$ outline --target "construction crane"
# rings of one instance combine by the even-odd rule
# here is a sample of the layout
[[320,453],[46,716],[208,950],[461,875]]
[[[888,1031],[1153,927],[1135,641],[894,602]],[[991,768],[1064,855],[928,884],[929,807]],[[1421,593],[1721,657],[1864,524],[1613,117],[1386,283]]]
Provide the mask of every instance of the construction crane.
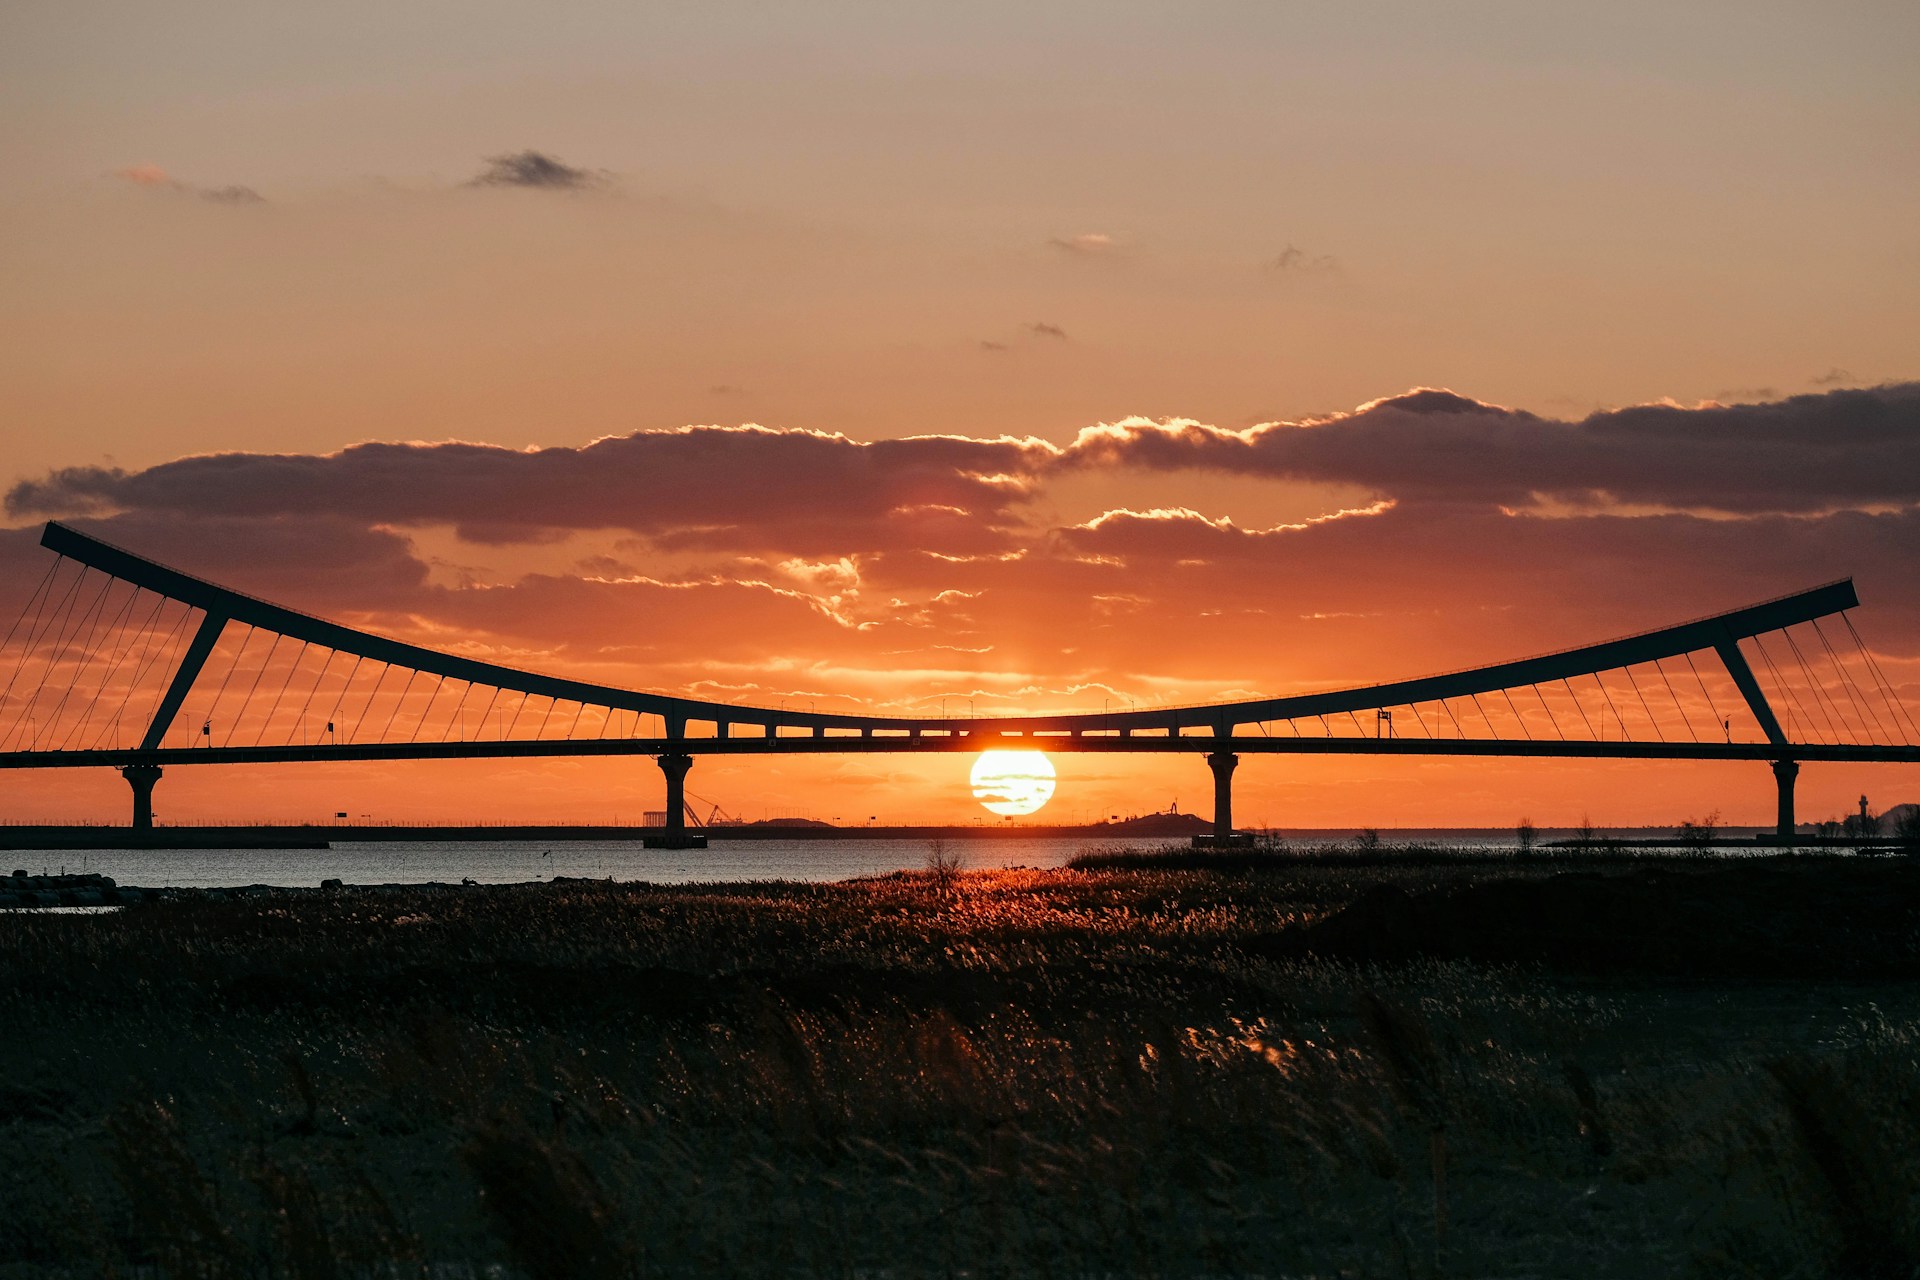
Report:
[[[725,811],[719,803],[687,792],[685,807],[687,819],[690,825],[697,828],[719,826],[739,826],[744,824],[740,818]],[[694,806],[695,801],[704,806],[708,806],[708,812],[704,820]]]

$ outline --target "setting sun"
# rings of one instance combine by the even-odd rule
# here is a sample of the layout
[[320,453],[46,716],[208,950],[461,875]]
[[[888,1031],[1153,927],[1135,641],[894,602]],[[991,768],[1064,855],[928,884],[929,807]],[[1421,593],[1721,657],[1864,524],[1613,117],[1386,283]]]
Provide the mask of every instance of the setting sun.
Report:
[[970,770],[974,797],[990,812],[1011,816],[1032,814],[1044,806],[1054,794],[1056,772],[1048,757],[1038,750],[993,750],[982,752]]

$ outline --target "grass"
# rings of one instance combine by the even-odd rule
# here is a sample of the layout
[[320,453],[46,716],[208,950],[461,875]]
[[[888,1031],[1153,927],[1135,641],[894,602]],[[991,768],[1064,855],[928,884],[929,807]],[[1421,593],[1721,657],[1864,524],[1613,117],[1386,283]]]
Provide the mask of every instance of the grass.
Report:
[[[1093,870],[901,874],[834,885],[566,885],[150,904],[111,915],[0,919],[0,1275],[356,1276],[1912,1276],[1920,1257],[1920,1036],[1915,863],[1834,858],[1615,861],[1409,858],[1375,855]],[[1665,945],[1717,902],[1728,946]],[[1578,928],[1581,901],[1607,926],[1641,913],[1612,951]]]

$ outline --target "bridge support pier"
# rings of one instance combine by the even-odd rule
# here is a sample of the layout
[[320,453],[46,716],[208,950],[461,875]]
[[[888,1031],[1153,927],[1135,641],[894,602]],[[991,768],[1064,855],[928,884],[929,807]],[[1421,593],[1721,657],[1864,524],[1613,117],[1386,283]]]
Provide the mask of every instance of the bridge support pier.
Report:
[[692,756],[679,752],[670,752],[655,758],[666,780],[666,805],[663,829],[659,835],[643,837],[643,847],[676,849],[705,848],[707,842],[704,836],[689,835],[686,824],[685,778],[693,763]]
[[1770,762],[1777,786],[1777,806],[1776,839],[1783,844],[1791,844],[1796,833],[1794,789],[1799,769],[1799,762],[1789,759],[1780,759]]
[[1214,779],[1214,820],[1212,834],[1195,837],[1195,844],[1225,849],[1237,843],[1246,842],[1246,838],[1235,836],[1232,813],[1232,776],[1238,764],[1238,754],[1226,751],[1214,751],[1207,756],[1207,762]]
[[137,833],[150,833],[153,827],[152,793],[163,772],[160,766],[148,764],[122,766],[119,771],[133,790],[132,830]]

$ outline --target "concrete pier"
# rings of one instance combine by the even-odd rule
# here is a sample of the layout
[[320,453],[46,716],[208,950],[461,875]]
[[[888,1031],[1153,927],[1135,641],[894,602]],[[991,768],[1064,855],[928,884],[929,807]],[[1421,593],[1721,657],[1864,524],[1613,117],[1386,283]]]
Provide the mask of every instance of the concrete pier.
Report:
[[153,824],[152,793],[163,772],[158,765],[129,765],[121,768],[120,772],[133,790],[132,830],[139,833],[152,832]]
[[1795,839],[1796,827],[1794,789],[1800,766],[1796,760],[1780,759],[1770,763],[1776,780],[1777,794],[1776,838],[1783,843],[1790,843]]
[[706,837],[688,833],[686,823],[685,778],[693,763],[691,755],[671,751],[656,758],[666,782],[666,797],[665,818],[661,834],[643,837],[644,847],[675,849],[706,848]]
[[1232,776],[1238,764],[1238,754],[1226,751],[1216,751],[1209,754],[1206,759],[1214,781],[1214,807],[1213,830],[1209,835],[1195,837],[1195,845],[1223,848],[1251,842],[1251,837],[1237,836],[1234,830],[1232,807]]

